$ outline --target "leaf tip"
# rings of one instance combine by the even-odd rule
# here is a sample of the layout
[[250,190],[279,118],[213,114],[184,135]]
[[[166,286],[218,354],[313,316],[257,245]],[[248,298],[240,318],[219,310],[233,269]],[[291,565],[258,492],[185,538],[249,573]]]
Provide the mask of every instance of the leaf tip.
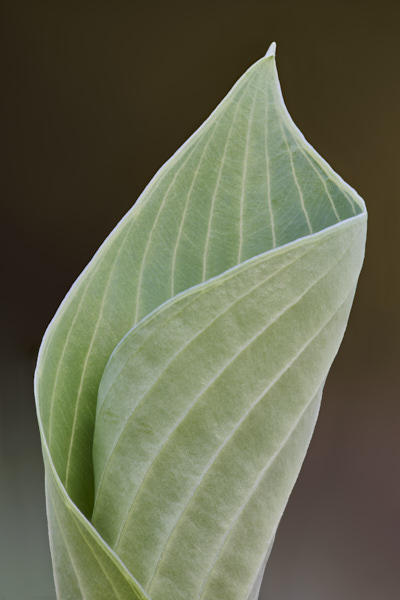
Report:
[[265,58],[274,57],[275,57],[276,49],[276,42],[272,42],[269,47],[265,56]]

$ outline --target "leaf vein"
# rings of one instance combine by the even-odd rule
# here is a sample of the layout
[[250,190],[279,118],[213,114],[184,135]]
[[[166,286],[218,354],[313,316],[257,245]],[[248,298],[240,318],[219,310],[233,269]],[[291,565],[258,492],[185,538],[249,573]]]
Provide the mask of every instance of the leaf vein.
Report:
[[304,198],[299,184],[294,165],[292,153],[289,146],[287,138],[285,134],[283,126],[281,121],[279,120],[280,127],[285,144],[286,145],[294,181],[299,195],[301,207],[305,216],[310,234],[314,233],[313,232],[307,211],[305,207]]
[[254,94],[246,135],[246,142],[243,165],[243,171],[240,202],[239,227],[239,240],[238,257],[237,261],[239,265],[242,261],[243,233],[244,200],[245,194],[245,190],[248,166],[249,142],[252,123],[253,123],[254,115],[255,104],[257,96],[258,95]]
[[209,138],[199,159],[199,162],[194,174],[187,196],[179,228],[176,242],[174,248],[172,260],[171,289],[171,297],[175,296],[175,267],[177,252],[185,220],[190,199],[194,186],[196,180],[200,171],[201,165],[209,145],[213,138],[216,128],[218,121],[214,123],[210,132]]
[[216,198],[222,174],[223,169],[225,162],[230,139],[240,105],[240,102],[237,102],[233,117],[231,121],[222,157],[215,187],[212,197],[211,202],[205,245],[203,256],[203,262],[202,281],[206,280],[208,250],[210,241],[211,233],[211,228],[214,211],[215,203]]

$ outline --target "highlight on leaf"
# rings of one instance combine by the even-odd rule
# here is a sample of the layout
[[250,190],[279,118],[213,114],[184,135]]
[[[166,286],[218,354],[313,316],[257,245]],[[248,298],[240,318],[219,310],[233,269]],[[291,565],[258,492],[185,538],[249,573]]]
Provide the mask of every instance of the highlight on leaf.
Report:
[[46,473],[46,496],[55,582],[59,600],[256,600],[274,536],[304,458],[317,417],[324,383],[344,333],[364,255],[367,216],[363,201],[308,144],[286,111],[277,77],[274,46],[244,74],[208,119],[158,172],[128,214],[112,232],[66,296],[43,338],[35,378],[35,391]]

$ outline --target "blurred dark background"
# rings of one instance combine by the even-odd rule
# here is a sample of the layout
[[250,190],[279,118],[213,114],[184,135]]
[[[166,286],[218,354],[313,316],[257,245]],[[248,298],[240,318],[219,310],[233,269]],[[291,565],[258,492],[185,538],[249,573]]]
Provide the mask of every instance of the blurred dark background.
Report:
[[399,208],[400,6],[399,2],[282,0],[137,2],[129,1],[97,2],[17,1],[2,2],[0,10],[2,57],[1,126],[1,255],[2,264],[0,450],[0,598],[4,600],[55,599],[47,537],[41,455],[32,390],[32,373],[42,334],[66,292],[108,233],[133,203],[153,174],[203,121],[247,67],[264,54],[273,39],[278,43],[277,62],[285,100],[294,120],[317,151],[365,198],[369,212],[369,233],[366,258],[347,334],[326,386],[319,422],[303,469],[284,516],[266,574],[261,600],[397,600],[400,596],[400,435],[400,279],[399,266],[400,212]]

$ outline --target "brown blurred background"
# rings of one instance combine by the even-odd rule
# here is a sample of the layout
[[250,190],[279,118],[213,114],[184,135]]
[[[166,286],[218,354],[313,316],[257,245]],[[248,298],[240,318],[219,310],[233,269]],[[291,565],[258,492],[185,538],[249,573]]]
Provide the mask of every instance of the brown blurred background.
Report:
[[346,337],[327,383],[320,418],[305,464],[282,521],[263,587],[261,600],[397,600],[400,596],[400,435],[400,269],[399,150],[400,128],[400,3],[393,1],[230,0],[150,2],[119,1],[101,2],[7,1],[0,6],[2,52],[1,130],[1,253],[2,265],[0,451],[0,599],[7,600],[55,599],[47,540],[41,455],[32,394],[32,373],[41,335],[67,290],[113,226],[130,207],[153,174],[209,114],[247,67],[264,54],[271,41],[278,42],[277,60],[285,101],[297,125],[322,156],[365,198],[369,212],[369,234],[366,259]]

